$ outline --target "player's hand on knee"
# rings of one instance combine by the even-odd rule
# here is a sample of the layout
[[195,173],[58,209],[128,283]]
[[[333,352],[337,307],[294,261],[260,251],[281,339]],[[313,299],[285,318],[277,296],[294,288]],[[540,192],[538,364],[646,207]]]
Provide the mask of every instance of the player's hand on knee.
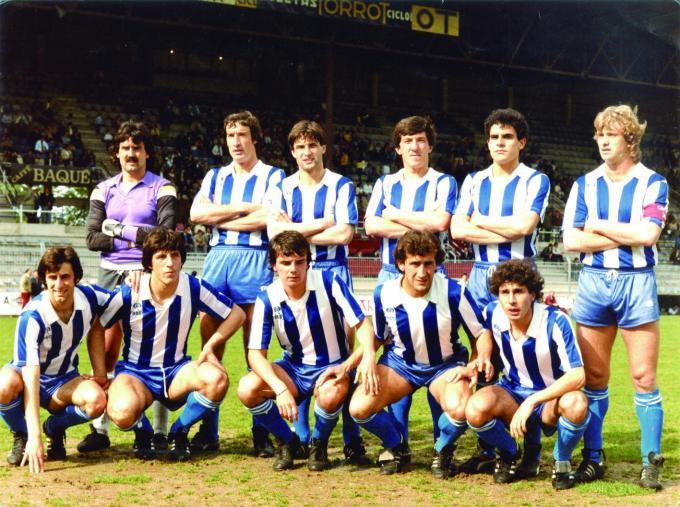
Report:
[[201,366],[200,365],[206,362],[208,362],[220,367],[221,369],[222,365],[221,362],[212,348],[206,344],[206,345],[202,350],[197,360],[197,365]]
[[107,375],[91,375],[83,374],[82,377],[87,380],[91,380],[98,384],[104,391],[108,390],[109,385],[110,387],[110,382]]
[[347,374],[346,370],[340,365],[336,365],[325,370],[319,377],[316,382],[316,388],[320,388],[324,383],[329,381],[333,382],[337,382],[343,379]]
[[449,383],[453,383],[458,382],[462,380],[469,380],[472,387],[476,381],[476,370],[470,365],[466,366],[457,366],[454,368],[449,370],[446,375],[445,380]]
[[372,395],[378,395],[381,389],[380,379],[377,373],[376,364],[372,361],[362,361],[357,370],[355,382],[363,384],[365,394]]
[[510,425],[510,433],[513,438],[518,439],[523,437],[527,430],[526,424],[534,409],[534,404],[527,399],[518,408],[514,415]]
[[279,392],[276,397],[276,402],[280,413],[282,417],[291,423],[297,421],[298,415],[297,403],[288,389],[286,389],[282,392]]

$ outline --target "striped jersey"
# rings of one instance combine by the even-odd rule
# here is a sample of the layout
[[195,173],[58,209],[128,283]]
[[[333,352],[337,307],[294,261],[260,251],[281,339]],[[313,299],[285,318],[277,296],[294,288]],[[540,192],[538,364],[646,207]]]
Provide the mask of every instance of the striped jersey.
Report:
[[[265,164],[258,160],[257,164],[253,167],[249,173],[237,173],[233,162],[224,167],[211,169],[204,178],[200,189],[196,197],[203,197],[215,204],[230,204],[251,203],[262,204],[265,199],[265,195],[278,185],[284,177],[284,172],[280,169]],[[223,245],[261,247],[266,247],[268,240],[265,228],[251,232],[233,231],[212,227],[209,242],[211,246]]]
[[255,304],[248,349],[265,350],[269,348],[273,331],[275,331],[286,358],[295,364],[303,364],[317,366],[325,366],[348,357],[351,353],[344,327],[343,319],[353,328],[365,318],[358,302],[345,283],[332,272],[309,269],[307,273],[306,291],[303,297],[294,301],[287,296],[280,279],[276,280],[258,295]]
[[443,276],[435,275],[429,293],[423,297],[414,298],[406,293],[401,287],[402,276],[379,285],[374,292],[374,327],[377,340],[386,341],[391,338],[393,351],[407,363],[427,366],[431,366],[443,363],[456,354],[463,346],[459,340],[458,329],[461,324],[471,342],[484,331],[484,321],[481,313],[468,290],[457,281]]
[[17,322],[15,335],[13,365],[17,367],[40,365],[41,375],[61,376],[71,372],[78,367],[78,348],[84,338],[88,333],[94,320],[102,313],[110,296],[109,292],[97,286],[83,284],[74,286],[74,307],[70,320],[66,323],[60,320],[50,301],[49,294],[45,291],[31,301],[23,310]]
[[[641,222],[651,222],[663,229],[668,207],[668,184],[663,176],[638,163],[633,167],[625,180],[614,182],[607,177],[605,164],[577,179],[572,188],[564,212],[563,229],[583,228],[589,219],[597,219],[617,223],[627,223],[634,227]],[[590,253],[581,253],[580,257],[582,264],[598,268],[612,269],[649,267],[657,264],[658,256],[656,246],[621,246],[609,250]]]
[[[493,176],[493,165],[482,171],[474,172],[468,175],[463,182],[456,210],[456,215],[471,217],[474,212],[490,217],[505,217],[523,214],[530,211],[535,212],[542,220],[548,204],[551,183],[546,175],[521,163],[509,176]],[[472,244],[476,261],[496,263],[511,259],[522,259],[536,256],[535,242],[537,234],[537,228],[530,234],[514,241],[496,244]]]
[[[403,169],[394,174],[381,176],[375,184],[366,211],[366,218],[374,216],[381,217],[384,209],[389,206],[402,210],[411,212],[434,211],[444,211],[451,214],[455,209],[457,189],[456,181],[453,177],[429,168],[427,172],[419,181],[415,179],[405,179],[405,170]],[[382,264],[394,265],[394,258],[393,254],[398,238],[381,238],[380,249]],[[440,241],[447,241],[448,231],[440,233]]]
[[517,340],[512,334],[509,320],[498,301],[494,301],[486,307],[486,327],[491,329],[494,341],[503,363],[503,372],[507,381],[534,390],[541,390],[551,385],[569,370],[583,366],[581,354],[568,317],[561,311],[555,307],[534,302],[533,307],[533,316],[525,337]]
[[233,304],[231,300],[204,281],[181,272],[175,295],[163,304],[157,303],[152,297],[150,287],[150,274],[146,273],[141,277],[139,294],[126,285],[121,285],[113,295],[102,315],[102,323],[107,329],[121,320],[124,341],[123,352],[123,359],[141,368],[156,367],[166,368],[171,367],[187,357],[187,341],[190,330],[198,311],[204,312],[219,320],[225,320],[231,311]]
[[[271,207],[285,211],[294,223],[308,222],[327,217],[333,217],[337,224],[347,224],[355,226],[358,222],[358,216],[354,183],[349,179],[325,168],[324,176],[320,183],[314,186],[307,186],[300,183],[300,175],[299,171],[283,180],[279,188],[273,194]],[[348,245],[316,245],[310,244],[313,261],[346,261],[348,254]]]

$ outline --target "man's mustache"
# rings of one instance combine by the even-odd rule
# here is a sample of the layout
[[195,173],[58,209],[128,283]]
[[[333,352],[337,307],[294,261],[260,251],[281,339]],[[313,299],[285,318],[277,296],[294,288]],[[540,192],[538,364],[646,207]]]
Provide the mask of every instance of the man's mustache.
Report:
[[128,157],[125,159],[126,163],[129,162],[133,162],[137,163],[138,162],[138,158],[133,156],[132,157]]

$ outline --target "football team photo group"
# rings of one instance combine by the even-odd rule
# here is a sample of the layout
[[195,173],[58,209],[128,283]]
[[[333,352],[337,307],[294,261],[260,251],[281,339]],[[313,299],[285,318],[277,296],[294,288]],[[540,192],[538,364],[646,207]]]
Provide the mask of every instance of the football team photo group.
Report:
[[[452,483],[472,474],[488,474],[488,483],[504,484],[541,478],[557,490],[608,480],[608,439],[602,438],[608,422],[610,376],[615,343],[622,342],[630,364],[627,415],[639,445],[639,462],[625,479],[647,490],[662,490],[663,395],[656,380],[660,346],[660,309],[654,268],[658,259],[657,245],[668,216],[669,188],[665,177],[644,165],[640,146],[647,125],[628,104],[605,107],[594,117],[592,134],[601,164],[582,174],[567,190],[561,232],[565,251],[579,260],[578,284],[570,313],[543,301],[549,288],[537,266],[537,239],[552,189],[548,175],[521,162],[532,138],[523,113],[511,108],[491,110],[482,125],[491,165],[469,172],[459,188],[453,176],[432,167],[430,155],[438,141],[435,126],[429,116],[406,116],[394,125],[391,144],[402,169],[376,177],[364,217],[359,214],[355,181],[326,167],[328,139],[324,127],[311,119],[291,122],[286,144],[297,169],[290,175],[260,159],[264,125],[249,111],[236,111],[224,117],[223,132],[231,163],[208,170],[190,206],[190,220],[207,228],[210,246],[200,276],[183,270],[188,248],[176,227],[179,188],[151,170],[152,134],[142,121],[122,121],[113,137],[119,172],[97,184],[89,199],[86,245],[100,255],[98,273],[85,273],[79,254],[72,246],[49,246],[36,267],[43,291],[26,304],[16,322],[11,361],[0,369],[0,415],[12,437],[0,442],[8,464],[41,474],[75,453],[106,461],[114,432],[125,432],[130,455],[141,460],[197,462],[228,451],[228,438],[220,434],[220,410],[225,397],[238,397],[252,434],[252,456],[271,462],[272,474],[301,468],[321,474],[343,466],[350,470],[378,468],[381,475],[409,474],[415,465],[414,449],[423,445],[422,436],[409,432],[410,408],[426,400],[431,475]],[[379,239],[380,273],[364,301],[355,290],[347,249],[362,221],[366,235]],[[446,247],[451,241],[468,243],[475,258],[470,273],[461,279],[448,277],[444,264]],[[242,353],[248,369],[224,368],[228,341]],[[67,435],[75,425],[90,425],[85,437],[67,446]],[[192,325],[202,341],[193,357],[187,352]],[[336,441],[341,441],[342,463],[329,459]],[[459,449],[459,438],[474,439],[473,451]],[[548,461],[553,473],[541,476],[541,460]]]

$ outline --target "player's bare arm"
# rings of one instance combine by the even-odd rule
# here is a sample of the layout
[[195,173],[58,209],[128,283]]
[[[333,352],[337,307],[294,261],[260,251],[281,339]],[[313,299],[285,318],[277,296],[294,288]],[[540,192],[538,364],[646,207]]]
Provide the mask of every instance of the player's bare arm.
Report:
[[324,246],[327,245],[346,245],[350,243],[354,235],[354,226],[350,224],[336,224],[320,232],[309,237],[308,239],[311,244]]
[[426,211],[409,211],[401,210],[392,206],[387,206],[382,213],[383,218],[399,224],[411,230],[421,230],[427,232],[434,233],[446,231],[449,227],[451,218],[451,214],[445,211],[438,210]]
[[335,225],[335,221],[331,218],[321,218],[306,222],[295,223],[291,221],[290,217],[284,212],[279,210],[275,212],[270,212],[266,221],[268,237],[272,238],[284,231],[295,231],[300,233],[304,236],[311,242],[311,237]]
[[276,398],[276,402],[282,417],[291,422],[297,420],[298,413],[297,406],[295,399],[295,393],[291,392],[291,389],[296,389],[291,385],[289,386],[277,376],[272,365],[267,358],[267,350],[253,349],[248,350],[248,362],[253,371],[268,385],[273,392]]
[[517,410],[514,415],[510,424],[510,433],[515,438],[521,438],[526,432],[526,423],[528,419],[532,414],[535,407],[540,404],[559,398],[569,392],[574,391],[578,391],[585,386],[585,370],[582,366],[568,371],[551,385],[527,397]]
[[30,473],[44,472],[44,466],[45,458],[42,437],[42,432],[39,415],[40,405],[40,366],[36,365],[28,365],[21,368],[21,373],[24,385],[24,396],[25,414],[28,437],[26,444],[24,457],[22,461],[21,466],[28,464]]
[[242,326],[245,319],[245,313],[238,305],[234,305],[226,319],[222,321],[213,334],[205,344],[197,360],[198,364],[208,361],[221,365],[221,362],[216,351],[220,349],[223,344]]
[[258,210],[263,206],[253,203],[217,204],[212,202],[204,196],[197,196],[192,205],[190,211],[190,218],[192,222],[200,223],[206,225],[217,225],[249,214]]
[[571,252],[578,252],[589,253],[602,251],[617,248],[620,244],[605,236],[576,228],[565,228],[563,235],[563,242],[565,250]]
[[382,217],[374,216],[366,217],[364,225],[366,234],[373,236],[383,237],[391,239],[396,239],[401,238],[404,234],[410,230],[408,227]]
[[491,231],[486,230],[472,223],[469,217],[462,215],[453,215],[451,219],[450,233],[453,240],[462,240],[478,244],[495,244],[504,243],[508,241],[506,237]]
[[98,317],[91,327],[87,337],[87,345],[88,353],[92,367],[93,374],[90,378],[105,389],[108,385],[107,373],[105,362],[105,347],[104,330]]
[[661,234],[662,230],[659,226],[651,222],[644,222],[633,225],[629,223],[612,222],[603,220],[588,220],[583,230],[603,236],[617,243],[617,245],[634,246],[643,246],[650,247],[656,244]]
[[536,228],[540,220],[539,214],[531,211],[521,214],[517,214],[513,216],[491,217],[483,215],[475,211],[471,217],[470,222],[480,228],[497,234],[505,237],[507,241],[513,241],[532,234]]
[[[359,341],[361,352],[360,362],[357,368],[355,382],[363,384],[365,394],[378,395],[381,389],[380,379],[377,372],[376,357],[376,351],[380,348],[381,344],[376,338],[372,326],[367,329],[363,324],[357,331],[357,340]],[[365,318],[364,323],[369,320]]]
[[217,228],[242,232],[250,232],[265,229],[267,222],[268,211],[263,207],[259,207],[258,209],[234,219],[214,224]]

